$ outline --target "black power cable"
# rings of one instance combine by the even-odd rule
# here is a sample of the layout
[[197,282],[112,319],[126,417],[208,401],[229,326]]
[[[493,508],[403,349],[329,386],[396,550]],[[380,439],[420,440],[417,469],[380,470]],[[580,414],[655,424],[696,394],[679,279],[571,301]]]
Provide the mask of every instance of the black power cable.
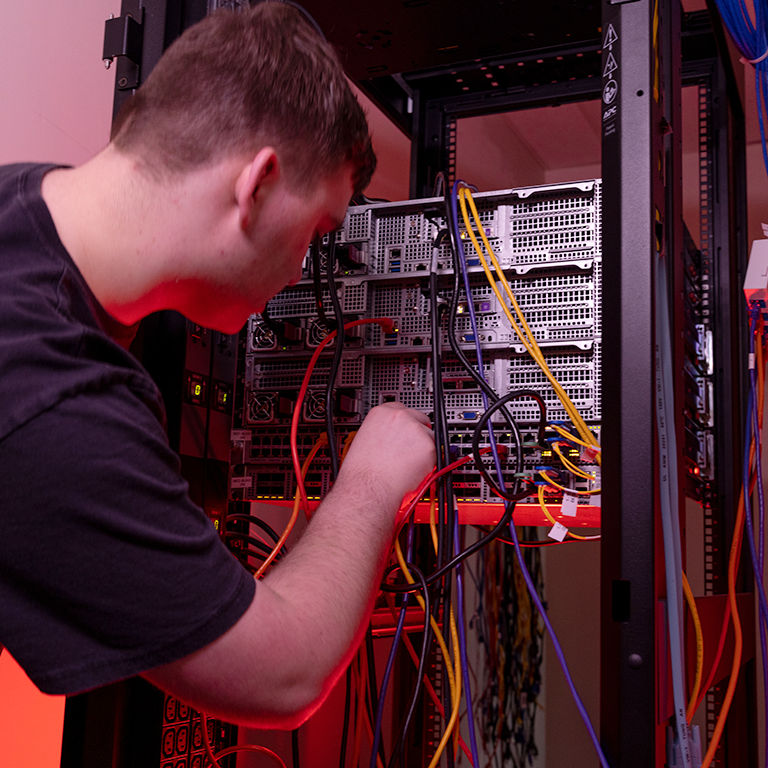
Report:
[[299,753],[299,728],[292,730],[291,742],[292,740],[292,750],[293,768],[300,768]]
[[[344,342],[344,322],[342,309],[335,286],[334,276],[336,260],[336,231],[328,233],[328,249],[326,261],[326,274],[329,292],[334,312],[337,333],[333,361],[329,372],[325,396],[325,417],[331,465],[331,479],[335,482],[339,472],[339,457],[337,449],[334,419],[334,389],[342,358]],[[345,768],[351,698],[352,677],[351,668],[348,666],[345,677],[346,685],[344,715],[340,753],[340,768]],[[322,295],[315,282],[315,289],[319,311],[322,311]],[[319,275],[319,255],[313,263],[313,272]],[[319,245],[316,241],[316,248],[312,250],[319,253]],[[329,325],[323,314],[322,318],[328,328]],[[366,640],[370,635],[370,627],[366,635]],[[375,686],[375,669],[373,680]]]
[[328,286],[333,307],[336,325],[338,331],[335,341],[335,349],[326,389],[326,411],[325,415],[331,465],[331,477],[334,482],[339,473],[339,463],[333,418],[334,414],[334,388],[337,375],[341,364],[344,340],[344,323],[342,309],[335,286],[333,275],[335,270],[336,256],[336,231],[328,233],[329,245],[326,265]]
[[310,253],[312,264],[313,287],[315,298],[316,309],[321,323],[330,331],[336,330],[328,319],[324,311],[322,285],[321,251],[320,250],[321,243],[319,238],[315,238],[310,247]]
[[276,543],[279,541],[279,535],[263,520],[253,515],[240,513],[226,515],[225,528],[232,521],[237,521],[248,522],[253,524],[260,528]]
[[[468,373],[484,392],[493,405],[480,420],[473,436],[473,446],[478,443],[484,426],[495,411],[499,409],[508,423],[509,431],[514,435],[515,473],[520,474],[523,469],[523,440],[515,421],[506,407],[506,403],[521,396],[532,396],[539,405],[541,412],[538,434],[538,442],[544,447],[544,433],[546,426],[546,415],[545,406],[540,396],[535,393],[511,393],[501,399],[468,360],[459,346],[453,331],[457,314],[458,300],[460,291],[459,276],[461,269],[458,256],[458,249],[455,242],[450,203],[450,190],[447,184],[445,174],[439,173],[438,179],[443,185],[446,218],[454,261],[454,282],[448,333],[448,337],[452,350]],[[436,571],[427,578],[427,584],[432,585],[468,557],[481,549],[504,531],[511,521],[515,502],[531,494],[526,490],[516,494],[506,494],[503,498],[508,502],[503,516],[490,532],[444,565],[439,565]],[[393,592],[411,592],[415,589],[408,585],[393,585],[381,584],[381,590]],[[490,479],[480,456],[478,448],[474,456],[478,469],[486,479]],[[497,490],[497,485],[491,481],[490,486]],[[432,295],[436,294],[436,287],[432,285]],[[435,344],[435,335],[433,327],[433,347]],[[467,300],[471,301],[472,297],[468,295]]]
[[[436,456],[437,469],[442,470],[448,462],[448,453],[450,444],[442,376],[442,342],[441,321],[442,307],[439,301],[437,268],[438,252],[442,238],[439,232],[432,243],[432,260],[429,279],[431,326],[431,350],[433,389],[433,413],[435,428]],[[438,486],[438,540],[437,563],[438,568],[443,565],[452,551],[452,542],[453,526],[449,521],[453,511],[453,498],[451,481],[449,477],[443,479]],[[445,616],[444,606],[449,605],[451,600],[451,580],[443,583],[433,608],[436,620],[442,607]],[[453,704],[450,693],[450,687],[444,678],[442,688],[446,722],[450,717]],[[448,768],[453,768],[453,752],[449,747],[446,753]],[[447,670],[443,667],[443,675],[447,675]]]
[[264,558],[272,552],[272,548],[265,544],[260,540],[247,534],[233,531],[225,531],[223,537],[226,542],[233,539],[246,542],[246,543],[260,552],[264,553]]
[[[517,390],[497,399],[482,415],[475,426],[472,443],[473,455],[477,468],[492,490],[499,496],[509,501],[517,501],[530,495],[529,491],[510,493],[502,489],[491,477],[485,467],[480,450],[480,443],[485,427],[494,413],[503,409],[507,402],[525,397],[533,399],[537,402],[540,410],[540,419],[538,433],[538,441],[542,446],[546,427],[546,407],[542,398],[539,394],[531,390]],[[518,465],[522,470],[522,443],[518,439]],[[516,490],[520,485],[520,479],[516,478],[513,486]],[[510,427],[515,424],[512,420]]]
[[407,712],[406,716],[401,725],[399,734],[389,763],[388,768],[394,768],[396,757],[403,768],[405,767],[404,752],[405,740],[422,688],[428,654],[432,639],[430,621],[431,611],[429,589],[423,574],[413,563],[407,563],[408,571],[418,579],[425,605],[424,609],[425,623],[423,633],[422,644],[416,676],[416,681]]
[[348,736],[348,728],[351,706],[352,674],[352,669],[350,664],[346,669],[345,702],[343,719],[344,725],[342,731],[342,737],[341,742],[339,768],[345,768]]

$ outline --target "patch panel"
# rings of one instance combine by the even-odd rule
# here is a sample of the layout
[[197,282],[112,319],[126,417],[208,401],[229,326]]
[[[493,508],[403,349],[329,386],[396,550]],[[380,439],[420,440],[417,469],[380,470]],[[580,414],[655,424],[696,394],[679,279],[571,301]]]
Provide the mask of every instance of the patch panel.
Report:
[[[289,432],[287,428],[272,427],[266,435],[254,432],[246,462],[245,473],[251,479],[248,487],[237,491],[237,497],[246,500],[294,498],[295,478],[290,456]],[[545,464],[559,471],[563,470],[562,462],[553,450],[536,446],[536,431],[525,429],[521,432],[524,448],[524,474],[530,482],[536,479],[535,467]],[[493,502],[501,501],[491,491],[482,475],[472,463],[468,463],[454,477],[460,484],[456,493],[460,499]],[[310,498],[322,497],[331,489],[330,462],[324,452],[317,456],[307,477],[307,491]],[[450,431],[450,442],[453,447],[452,459],[471,454],[474,424],[458,421]],[[299,456],[306,456],[324,429],[324,424],[313,427],[309,425],[299,428],[298,445]],[[515,446],[512,434],[499,424],[494,436],[497,444],[506,447],[504,468],[510,465]],[[579,449],[563,449],[567,458],[587,473],[599,474],[599,467],[590,460],[582,460]],[[576,478],[572,486],[577,490],[593,490],[599,487],[599,480],[589,481]],[[350,430],[341,424],[337,430],[337,450],[341,448]],[[505,474],[506,483],[511,484],[515,479],[510,468]],[[480,441],[481,448],[489,446],[486,432]],[[486,468],[491,470],[491,459],[487,456],[484,461]],[[548,429],[546,438],[555,437],[556,433]],[[592,424],[593,429],[599,437],[600,427]],[[579,503],[588,504],[590,499],[582,498]],[[535,494],[528,501],[536,503]]]

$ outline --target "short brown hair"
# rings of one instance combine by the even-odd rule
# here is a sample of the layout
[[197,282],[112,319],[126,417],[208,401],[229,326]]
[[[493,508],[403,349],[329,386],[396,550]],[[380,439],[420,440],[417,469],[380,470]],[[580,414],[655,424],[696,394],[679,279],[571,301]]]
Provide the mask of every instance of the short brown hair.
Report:
[[143,85],[123,107],[113,127],[113,143],[117,150],[142,157],[150,170],[178,173],[262,146],[274,145],[284,163],[286,175],[298,187],[306,189],[346,163],[352,163],[355,192],[365,189],[375,169],[376,161],[364,112],[349,87],[336,54],[297,9],[280,2],[262,2],[243,12],[217,11],[189,29],[170,46]]

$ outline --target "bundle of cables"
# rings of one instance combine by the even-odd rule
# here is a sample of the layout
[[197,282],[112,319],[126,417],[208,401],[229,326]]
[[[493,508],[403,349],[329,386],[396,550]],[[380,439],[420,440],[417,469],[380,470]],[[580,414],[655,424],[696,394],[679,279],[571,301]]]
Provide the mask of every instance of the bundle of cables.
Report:
[[730,34],[742,55],[745,62],[755,66],[755,81],[758,115],[765,168],[768,173],[768,150],[766,146],[765,114],[768,109],[768,9],[765,3],[757,0],[752,4],[752,13],[744,0],[716,0],[717,7]]
[[[761,441],[763,414],[766,355],[764,327],[759,308],[750,305],[749,366],[749,393],[746,422],[742,486],[734,528],[728,564],[728,597],[717,650],[707,681],[702,685],[695,704],[689,711],[689,718],[703,700],[713,681],[724,648],[729,622],[733,621],[734,651],[729,678],[722,706],[701,768],[709,768],[712,764],[719,745],[736,688],[741,667],[743,636],[736,595],[736,584],[744,533],[746,529],[758,600],[764,695],[768,704],[768,674],[766,632],[768,625],[768,610],[764,586],[764,552],[765,516],[761,466]],[[754,524],[750,501],[756,487],[758,496],[757,525]]]
[[[459,737],[459,718],[464,698],[468,714],[473,712],[464,618],[464,561],[508,530],[516,556],[515,564],[507,573],[514,573],[519,595],[530,594],[530,604],[525,613],[534,624],[526,624],[521,643],[530,633],[541,636],[537,615],[547,629],[603,768],[607,768],[597,737],[572,682],[565,659],[542,602],[539,575],[534,580],[528,568],[536,561],[523,555],[523,548],[558,542],[519,541],[513,518],[515,503],[537,491],[541,507],[554,524],[544,497],[546,491],[576,496],[555,468],[540,467],[537,487],[524,475],[523,438],[509,410],[514,400],[531,399],[537,404],[540,416],[533,449],[554,451],[567,474],[594,482],[595,477],[575,464],[572,456],[583,448],[593,461],[600,462],[600,445],[563,388],[551,373],[480,224],[477,209],[467,185],[455,185],[450,193],[445,185],[447,230],[440,230],[434,239],[432,264],[429,275],[429,297],[432,322],[431,367],[437,466],[401,512],[404,540],[395,547],[396,562],[381,585],[396,621],[395,636],[381,686],[377,689],[370,635],[348,673],[340,766],[346,765],[347,726],[350,720],[352,687],[356,692],[353,764],[357,765],[363,732],[367,730],[371,741],[371,768],[405,764],[406,736],[422,690],[426,690],[446,725],[429,759],[430,768],[437,766],[444,754],[450,768],[460,747],[474,766],[480,765],[473,716],[468,717],[470,746]],[[292,515],[286,530],[279,536],[262,528],[275,545],[267,555],[249,527],[248,533],[230,532],[249,547],[243,556],[261,561],[255,575],[259,578],[282,551],[302,507],[309,518],[309,506],[303,479],[318,450],[327,448],[334,478],[342,458],[334,431],[333,389],[341,358],[344,332],[364,323],[378,323],[387,334],[394,329],[389,318],[360,319],[345,324],[333,282],[335,236],[330,236],[326,262],[329,293],[334,310],[334,322],[322,317],[325,328],[332,329],[315,350],[304,377],[291,425],[290,442],[297,488]],[[518,337],[545,375],[574,426],[559,422],[550,425],[558,437],[546,442],[547,419],[544,401],[539,393],[527,390],[512,391],[500,398],[486,380],[467,265],[457,222],[460,199],[466,234],[472,240],[488,280]],[[441,319],[449,317],[447,337],[453,353],[480,388],[485,410],[474,429],[471,455],[455,459],[452,453],[443,385]],[[504,499],[505,511],[499,523],[468,547],[462,549],[457,506],[449,473],[471,460],[495,494]],[[396,650],[402,640],[417,667],[416,681],[390,758],[387,762],[380,736],[384,702]],[[308,384],[321,353],[338,336],[326,388],[326,430],[302,463],[298,451],[298,423]],[[430,500],[430,536],[436,567],[427,575],[413,562],[415,530],[411,512],[428,491]],[[455,335],[455,320],[461,290],[466,298],[475,339],[476,364],[469,363]],[[454,260],[454,285],[449,309],[438,284],[438,251],[449,238]],[[412,593],[424,614],[421,650],[417,653],[403,629]],[[431,641],[436,640],[443,680],[435,687],[425,673]],[[496,443],[493,422],[502,418],[511,441],[509,451]],[[536,674],[525,663],[521,673],[535,711]],[[522,758],[533,753],[532,717],[527,717],[528,731],[517,731],[516,739],[527,743]],[[257,521],[245,515],[231,521],[259,525]],[[316,282],[318,309],[322,308],[321,286]],[[314,273],[321,268],[315,247]],[[209,750],[211,764],[226,752],[214,754]],[[567,540],[588,539],[570,533]],[[534,652],[534,663],[540,663],[540,652]],[[503,297],[497,283],[502,284],[508,299]],[[484,240],[485,250],[479,245],[478,236]],[[493,262],[494,275],[485,257]],[[509,489],[504,479],[513,478]]]
[[[447,213],[456,262],[455,270],[462,274],[476,347],[478,375],[483,376],[482,353],[477,332],[474,304],[458,218],[458,207],[460,203],[466,235],[471,241],[489,284],[512,328],[525,348],[541,369],[571,420],[581,441],[586,444],[600,463],[600,446],[562,386],[554,377],[517,301],[501,266],[488,240],[469,187],[458,180],[452,187]],[[572,695],[603,768],[608,768],[608,763],[586,710],[575,688],[561,647],[527,566],[515,525],[510,518],[508,524],[519,567],[532,601],[549,634]],[[504,479],[498,454],[494,452],[494,460],[501,493],[505,495]],[[490,442],[493,446],[492,430],[489,423]],[[500,292],[499,282],[504,289],[507,298]],[[489,268],[488,259],[492,263],[494,272]],[[484,248],[480,245],[478,234],[482,240]],[[514,500],[507,505],[513,508]],[[472,211],[472,220],[469,215],[468,209]]]

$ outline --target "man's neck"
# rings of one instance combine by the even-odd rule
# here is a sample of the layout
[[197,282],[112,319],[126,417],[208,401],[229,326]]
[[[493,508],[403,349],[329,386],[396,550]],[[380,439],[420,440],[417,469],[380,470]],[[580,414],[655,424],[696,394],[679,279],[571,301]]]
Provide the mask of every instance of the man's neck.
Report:
[[44,176],[42,193],[62,242],[97,299],[112,316],[125,325],[131,325],[158,309],[184,309],[185,272],[191,269],[197,254],[202,249],[205,235],[216,224],[205,221],[211,206],[194,199],[200,196],[200,188],[211,190],[210,179],[206,187],[194,178],[167,183],[154,180],[141,170],[130,157],[109,147],[86,164],[73,169],[57,169]]

